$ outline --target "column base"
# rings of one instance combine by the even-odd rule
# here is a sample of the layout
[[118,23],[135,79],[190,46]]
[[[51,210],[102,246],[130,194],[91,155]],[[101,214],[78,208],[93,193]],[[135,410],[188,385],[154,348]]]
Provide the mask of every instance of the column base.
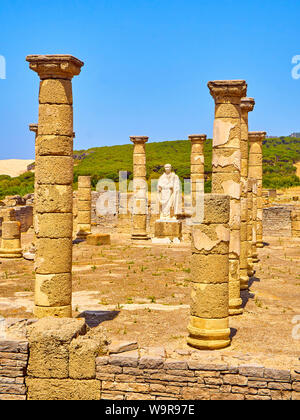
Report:
[[69,305],[68,306],[54,307],[49,307],[35,306],[34,309],[34,314],[36,318],[54,317],[65,318],[72,318],[72,307],[73,306]]
[[229,300],[229,315],[232,316],[239,315],[243,314],[243,308],[241,307],[242,303],[242,299],[240,298],[236,299],[233,299]]
[[201,350],[211,350],[224,348],[229,346],[231,342],[230,337],[230,333],[229,322],[228,318],[218,319],[205,319],[192,316],[189,323],[188,328],[189,336],[187,340],[188,345]]
[[242,276],[240,279],[240,290],[248,290],[249,286],[249,277],[247,276]]
[[0,258],[7,259],[18,259],[23,258],[23,252],[21,248],[17,249],[2,249],[4,248],[0,249]]
[[264,247],[264,243],[262,242],[257,242],[256,246],[258,247],[256,248],[263,248]]

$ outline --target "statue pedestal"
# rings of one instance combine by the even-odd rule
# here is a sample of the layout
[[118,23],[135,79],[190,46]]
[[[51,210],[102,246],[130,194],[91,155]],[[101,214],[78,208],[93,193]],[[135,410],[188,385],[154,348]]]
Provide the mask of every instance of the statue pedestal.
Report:
[[181,239],[182,237],[182,222],[178,220],[167,219],[163,220],[164,219],[160,220],[155,221],[155,238],[168,238],[172,240],[176,238]]

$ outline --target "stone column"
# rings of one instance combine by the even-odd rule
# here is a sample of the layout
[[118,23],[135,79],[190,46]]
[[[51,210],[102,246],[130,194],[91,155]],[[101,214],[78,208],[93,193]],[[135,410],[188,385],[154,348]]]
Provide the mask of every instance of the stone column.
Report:
[[262,144],[267,132],[259,131],[257,132],[249,132],[249,141],[250,145],[249,156],[249,178],[257,179],[257,220],[256,224],[257,228],[256,241],[256,245],[259,249],[263,247],[263,230],[262,219],[263,209],[262,186],[263,171],[262,164]]
[[191,203],[194,208],[196,204],[196,196],[197,192],[204,194],[204,183],[205,179],[204,172],[204,144],[206,140],[206,135],[202,134],[197,134],[195,135],[190,135],[189,139],[191,142],[191,196],[192,198]]
[[88,235],[91,234],[91,176],[78,176],[78,183],[77,206],[77,239],[81,240],[85,240]]
[[213,137],[212,178],[212,192],[215,193],[229,195],[231,199],[230,208],[230,228],[229,267],[229,315],[237,315],[243,312],[241,305],[242,301],[240,297],[240,272],[239,268],[240,250],[240,216],[241,178],[240,174],[241,162],[241,98],[246,97],[247,87],[246,81],[241,80],[215,81],[207,83],[216,105]]
[[223,195],[209,194],[205,194],[204,199],[204,219],[202,224],[195,224],[192,228],[192,248],[191,271],[192,284],[191,301],[191,316],[188,328],[189,336],[187,340],[188,344],[199,349],[219,349],[228,346],[230,342],[229,313],[229,286],[228,282],[229,272],[229,246],[230,230],[228,225],[230,213],[230,197]]
[[247,185],[247,245],[248,243],[247,252],[247,273],[249,278],[254,275],[254,270],[252,250],[253,238],[253,228],[255,227],[255,238],[256,236],[256,218],[255,221],[255,225],[253,223],[253,207],[254,203],[253,196],[254,182],[257,181],[251,178],[248,178]]
[[15,213],[14,209],[5,209],[3,213],[2,233],[0,253],[0,258],[9,259],[22,258],[21,237],[21,226],[20,222],[15,220]]
[[254,263],[258,263],[259,261],[257,251],[256,242],[257,228],[256,223],[257,225],[257,180],[253,179],[252,182],[252,239],[251,248],[252,262]]
[[133,157],[133,187],[134,191],[133,204],[133,229],[131,238],[134,240],[145,240],[149,239],[147,233],[147,199],[146,176],[146,162],[145,145],[149,138],[145,136],[131,136],[130,139],[134,144]]
[[[34,133],[35,133],[35,162],[37,158],[37,150],[36,152],[37,146],[38,127],[38,124],[30,124],[29,126],[29,130]],[[33,216],[33,224],[35,220],[35,204],[37,187],[36,184],[36,178],[35,176],[34,191],[34,197]],[[36,241],[35,234],[34,232],[33,244],[32,242],[31,252],[34,253],[35,253],[35,246]],[[35,233],[35,228],[34,231]]]
[[247,191],[248,169],[248,113],[253,111],[255,103],[254,98],[242,98],[241,103],[241,214],[240,237],[241,243],[240,266],[240,286],[241,290],[247,290],[249,281],[248,272],[248,256],[249,248],[247,238],[247,218],[248,208]]
[[73,117],[72,78],[80,73],[83,62],[69,55],[31,55],[26,58],[32,70],[38,73],[40,78],[38,136],[36,143],[36,164],[35,173],[36,177],[35,226],[37,240],[35,267],[36,277],[35,286],[35,306],[34,313],[37,318],[50,316],[65,317],[72,317],[72,231],[73,217],[72,213],[73,179]]
[[291,213],[291,225],[292,237],[296,238],[300,238],[300,209],[293,209]]

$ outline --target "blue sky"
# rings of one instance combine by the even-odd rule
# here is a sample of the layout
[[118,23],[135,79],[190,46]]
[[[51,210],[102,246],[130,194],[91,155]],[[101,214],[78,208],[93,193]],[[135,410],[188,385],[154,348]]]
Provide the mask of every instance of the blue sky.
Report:
[[204,133],[211,137],[214,112],[214,104],[207,87],[207,81],[217,79],[245,79],[248,84],[248,96],[254,96],[257,105],[249,120],[251,130],[265,130],[271,135],[287,135],[294,131],[300,131],[299,108],[300,81],[292,78],[292,57],[300,54],[299,20],[300,16],[300,0],[216,0],[212,2],[197,0],[42,0],[11,0],[0,2],[0,54],[6,59],[6,80],[0,80],[1,159],[18,158],[31,159],[34,155],[34,136],[28,129],[28,124],[38,122],[38,78],[25,61],[26,55],[64,53],[72,54],[85,62],[81,75],[73,79],[75,148],[80,149],[98,146],[129,143],[129,135],[148,135],[151,141],[186,139],[189,134]]

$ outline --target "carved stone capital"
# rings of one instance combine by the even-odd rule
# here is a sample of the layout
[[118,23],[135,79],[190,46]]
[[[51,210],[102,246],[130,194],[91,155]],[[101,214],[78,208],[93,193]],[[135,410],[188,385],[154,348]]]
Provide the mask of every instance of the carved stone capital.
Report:
[[223,101],[235,103],[239,102],[242,98],[246,96],[247,90],[247,83],[243,80],[217,80],[208,82],[208,86],[210,93],[217,103],[223,102]]
[[26,57],[26,61],[28,61],[30,69],[38,73],[41,80],[48,79],[64,79],[71,80],[75,76],[80,74],[81,68],[84,64],[83,62],[76,58],[70,55],[30,55]]

